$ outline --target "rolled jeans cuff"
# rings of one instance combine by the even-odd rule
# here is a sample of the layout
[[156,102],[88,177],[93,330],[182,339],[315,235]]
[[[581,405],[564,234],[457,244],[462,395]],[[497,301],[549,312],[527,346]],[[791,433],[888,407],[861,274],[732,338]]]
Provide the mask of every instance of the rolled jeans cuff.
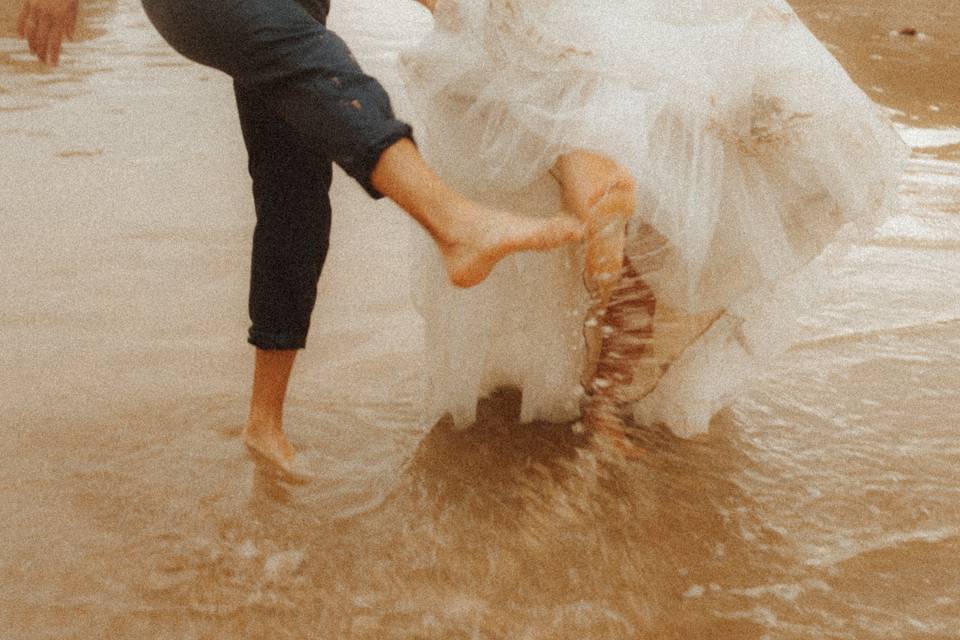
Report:
[[306,334],[275,334],[258,331],[250,329],[248,337],[248,343],[262,350],[295,350],[304,349],[306,345]]
[[372,198],[380,199],[386,197],[374,187],[371,181],[372,174],[380,158],[384,151],[400,140],[406,138],[415,143],[411,126],[401,121],[393,121],[383,134],[370,143],[357,155],[355,164],[345,167],[348,174],[357,181]]

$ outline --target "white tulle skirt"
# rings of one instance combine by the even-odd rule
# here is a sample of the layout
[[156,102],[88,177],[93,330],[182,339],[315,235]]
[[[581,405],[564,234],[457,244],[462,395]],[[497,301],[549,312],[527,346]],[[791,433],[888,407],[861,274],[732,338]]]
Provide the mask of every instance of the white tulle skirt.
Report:
[[[893,211],[905,148],[884,117],[782,0],[439,0],[434,28],[421,43],[401,54],[401,74],[426,127],[420,141],[430,160],[452,184],[478,199],[544,216],[560,211],[559,193],[548,172],[560,154],[579,149],[601,153],[627,168],[637,181],[639,206],[630,225],[635,247],[650,247],[651,228],[660,240],[655,261],[645,249],[629,256],[662,305],[686,314],[714,314],[762,287],[771,286],[815,257],[847,223],[870,224]],[[437,254],[426,242],[417,246],[418,306],[426,321],[429,382],[424,394],[431,417],[450,412],[459,422],[471,421],[477,399],[502,384],[523,389],[523,419],[561,420],[577,416],[582,350],[581,328],[586,301],[577,249],[513,257],[499,265],[485,284],[462,292],[447,285]]]

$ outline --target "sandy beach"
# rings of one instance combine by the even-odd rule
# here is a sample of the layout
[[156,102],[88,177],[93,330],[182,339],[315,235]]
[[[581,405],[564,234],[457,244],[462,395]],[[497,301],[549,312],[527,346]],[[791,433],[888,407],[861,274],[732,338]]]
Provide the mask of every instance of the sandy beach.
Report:
[[[795,9],[870,96],[885,108],[914,153],[903,182],[904,211],[870,235],[816,263],[796,282],[795,297],[809,304],[803,316],[770,316],[799,326],[799,340],[786,359],[714,420],[710,435],[691,441],[638,425],[633,436],[650,455],[629,463],[565,425],[515,425],[509,396],[489,401],[482,424],[465,432],[423,422],[416,409],[421,377],[422,326],[410,300],[406,238],[421,231],[390,203],[370,201],[342,172],[334,179],[334,233],[308,347],[298,362],[286,419],[293,441],[321,477],[306,487],[288,487],[257,471],[237,440],[245,415],[252,354],[245,341],[249,241],[255,218],[229,78],[181,59],[161,41],[134,0],[92,0],[85,5],[81,29],[56,70],[39,66],[14,36],[15,2],[0,7],[0,434],[0,639],[91,638],[663,639],[954,638],[960,621],[960,451],[956,415],[960,407],[960,84],[960,8],[948,0],[920,0],[906,7],[895,0],[796,0]],[[335,2],[330,22],[392,94],[398,114],[413,120],[394,66],[397,51],[429,27],[429,17],[414,3]]]

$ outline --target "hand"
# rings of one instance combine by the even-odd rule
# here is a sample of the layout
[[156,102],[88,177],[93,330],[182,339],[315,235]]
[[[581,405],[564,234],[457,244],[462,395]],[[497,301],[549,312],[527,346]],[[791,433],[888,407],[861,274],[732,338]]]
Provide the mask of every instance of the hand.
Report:
[[76,24],[78,9],[78,0],[23,0],[18,23],[18,33],[20,37],[28,39],[30,51],[46,64],[56,65],[59,60],[62,41],[66,37],[73,38]]
[[433,14],[435,7],[437,0],[415,0],[426,8]]

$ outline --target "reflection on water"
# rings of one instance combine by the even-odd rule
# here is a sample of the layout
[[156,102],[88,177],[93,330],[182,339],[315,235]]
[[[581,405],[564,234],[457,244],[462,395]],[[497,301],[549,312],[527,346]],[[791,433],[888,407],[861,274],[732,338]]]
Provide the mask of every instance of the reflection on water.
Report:
[[[923,0],[907,4],[895,3],[869,4],[852,0],[796,0],[795,6],[815,34],[825,42],[858,82],[878,101],[901,111],[900,117],[911,123],[920,123],[924,126],[955,126],[960,118],[960,87],[951,79],[960,62],[960,50],[955,37],[960,30],[960,8],[954,3],[937,0]],[[916,30],[916,35],[902,35],[900,31]]]
[[[483,403],[479,423],[469,430],[422,424],[410,396],[417,392],[419,335],[404,289],[405,255],[393,240],[405,232],[397,212],[367,203],[340,179],[335,195],[344,215],[360,216],[380,231],[375,239],[336,235],[309,350],[300,359],[287,418],[296,445],[320,477],[308,487],[285,486],[250,462],[237,441],[247,389],[248,355],[242,343],[250,206],[228,83],[175,57],[158,41],[133,0],[88,3],[81,36],[56,71],[32,63],[17,40],[0,39],[0,141],[2,300],[0,307],[0,540],[0,638],[479,638],[570,639],[953,638],[960,620],[960,538],[957,358],[960,353],[960,218],[960,172],[950,131],[960,126],[958,88],[944,81],[957,60],[957,11],[951,2],[797,0],[798,10],[858,79],[923,145],[904,179],[905,213],[841,254],[819,262],[796,286],[809,311],[790,319],[804,338],[764,379],[715,419],[709,435],[682,441],[661,428],[634,425],[630,436],[646,454],[631,462],[569,425],[517,424],[518,396],[506,390]],[[388,14],[373,0],[334,6],[334,22],[389,85],[392,53],[425,22],[412,5]],[[15,9],[0,6],[0,35],[9,37]],[[369,255],[392,274],[389,282],[356,255]],[[926,37],[907,39],[889,33],[910,25]],[[35,165],[49,172],[40,189],[31,181]]]
[[[794,0],[793,4],[812,31],[825,43],[858,83],[873,99],[894,110],[894,120],[906,126],[956,129],[960,120],[960,83],[956,82],[956,70],[960,68],[960,48],[956,39],[960,30],[960,6],[948,0],[923,0],[907,3],[888,2],[868,3],[857,0]],[[916,142],[916,146],[940,147],[937,152],[955,159],[960,158],[960,136],[955,131],[948,139],[953,146],[943,149],[947,142],[930,145]]]

